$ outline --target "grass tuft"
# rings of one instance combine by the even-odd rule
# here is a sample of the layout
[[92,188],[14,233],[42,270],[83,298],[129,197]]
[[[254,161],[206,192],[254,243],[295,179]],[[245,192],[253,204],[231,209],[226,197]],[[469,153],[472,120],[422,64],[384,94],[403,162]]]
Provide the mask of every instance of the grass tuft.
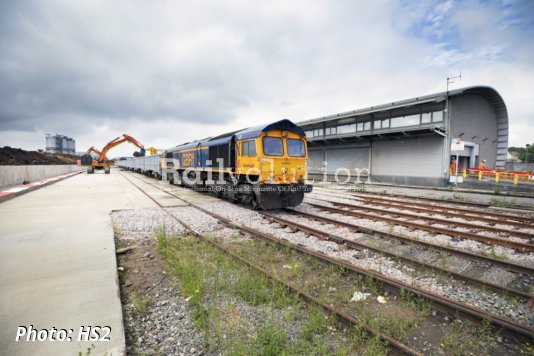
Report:
[[250,274],[243,274],[239,276],[236,282],[235,289],[237,293],[243,300],[249,304],[254,306],[267,303],[271,299],[270,296],[269,286],[270,282],[266,277]]
[[256,340],[258,348],[258,354],[265,356],[275,356],[281,354],[288,340],[288,336],[284,327],[281,325],[274,322],[265,322],[258,331],[256,336]]
[[135,294],[134,294],[131,299],[131,304],[133,308],[135,313],[145,314],[148,311],[149,301],[147,297],[145,296],[140,297]]

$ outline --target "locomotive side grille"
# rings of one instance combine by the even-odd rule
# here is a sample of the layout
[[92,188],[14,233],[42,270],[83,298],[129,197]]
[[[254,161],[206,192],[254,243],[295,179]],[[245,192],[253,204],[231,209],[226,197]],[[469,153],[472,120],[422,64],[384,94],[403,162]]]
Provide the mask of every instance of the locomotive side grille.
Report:
[[218,149],[217,151],[218,146],[210,146],[209,148],[208,159],[211,160],[211,164],[206,166],[213,167],[217,167],[217,161],[216,161],[218,154]]
[[[228,144],[224,144],[222,145],[218,145],[218,158],[222,159],[223,161],[223,167],[228,167],[229,165],[229,146]],[[217,168],[218,166],[218,162],[215,161],[214,163]]]
[[208,159],[211,160],[211,165],[208,167],[218,168],[219,166],[218,159],[223,161],[223,167],[230,167],[230,163],[229,144],[221,144],[223,145],[210,146],[209,148]]

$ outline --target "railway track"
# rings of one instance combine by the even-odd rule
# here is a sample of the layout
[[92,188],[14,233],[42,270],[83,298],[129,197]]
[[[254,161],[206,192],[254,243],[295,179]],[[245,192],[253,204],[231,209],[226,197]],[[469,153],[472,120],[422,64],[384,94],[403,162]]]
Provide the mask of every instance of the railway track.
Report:
[[[312,199],[331,203],[353,209],[371,211],[380,214],[394,215],[406,218],[447,225],[474,230],[482,230],[499,234],[512,235],[532,242],[534,235],[530,233],[499,228],[494,227],[449,220],[440,218],[425,216],[409,213],[397,211],[393,211],[386,209],[378,208],[370,206],[364,206],[345,203],[324,199],[312,197]],[[430,214],[445,215],[451,217],[455,217],[448,213],[440,213],[429,211],[425,211],[426,214]],[[400,209],[407,210],[404,208],[400,207]],[[530,226],[527,228],[534,228]],[[462,218],[461,214],[459,217]]]
[[[497,316],[489,313],[481,309],[423,289],[388,277],[376,272],[358,267],[350,263],[337,259],[335,259],[325,254],[300,245],[297,245],[281,239],[273,235],[239,224],[237,224],[222,216],[212,212],[193,203],[187,202],[190,206],[211,216],[226,225],[242,232],[261,239],[286,246],[299,252],[310,255],[327,262],[340,266],[357,274],[372,278],[395,290],[405,290],[432,302],[435,307],[439,310],[445,310],[453,315],[459,312],[465,316],[479,321],[488,320],[499,330],[505,331],[509,336],[516,337],[520,335],[523,337],[531,337],[534,333],[534,328],[514,321],[509,318]],[[175,194],[159,187],[155,184],[139,179],[139,180],[152,185],[169,194],[179,199],[182,199]],[[344,313],[338,310],[333,310],[334,313],[344,320],[353,323],[354,321],[347,320],[343,315]],[[395,347],[396,340],[389,340],[385,337],[370,331],[391,343]],[[404,345],[397,349],[405,352],[410,349],[408,346]],[[262,271],[261,266],[254,266],[257,270]],[[325,305],[318,301],[326,310],[330,310]],[[295,286],[291,286],[296,292],[300,291]],[[299,293],[306,299],[305,293]],[[130,180],[135,185],[144,193],[148,195],[134,183]],[[197,236],[202,234],[193,231]],[[254,265],[251,261],[245,263]],[[365,329],[369,331],[369,325]],[[263,273],[270,274],[267,272],[263,271]],[[282,281],[283,284],[288,284]]]
[[313,194],[333,197],[361,202],[371,203],[377,205],[399,209],[413,211],[430,214],[436,214],[453,218],[459,218],[465,220],[476,220],[485,222],[489,224],[498,224],[528,229],[534,229],[534,219],[524,216],[516,216],[508,214],[499,214],[487,211],[475,211],[468,209],[457,207],[439,205],[435,204],[421,203],[415,201],[407,200],[390,199],[374,197],[370,197],[348,193],[345,195],[329,193],[321,193],[314,190]]
[[[420,201],[429,202],[440,204],[446,204],[453,205],[457,206],[462,209],[468,206],[476,208],[495,209],[502,209],[502,207],[496,206],[489,203],[484,203],[468,201],[462,201],[449,199],[445,199],[435,198],[424,196],[417,196],[397,194],[392,193],[372,192],[363,192],[359,191],[357,192],[352,188],[346,190],[348,194],[356,196],[370,197],[385,196],[397,199],[409,199],[420,202]],[[507,204],[506,207],[508,209],[514,209],[527,211],[532,212],[534,211],[534,207],[530,206],[514,204]]]
[[[528,293],[512,288],[507,287],[489,282],[447,269],[409,257],[403,255],[386,249],[348,239],[332,233],[328,233],[287,219],[267,212],[258,212],[268,219],[278,223],[320,238],[329,241],[333,241],[357,250],[366,249],[385,256],[400,260],[419,267],[425,268],[431,271],[439,272],[445,275],[449,275],[457,279],[469,282],[483,288],[488,288],[506,295],[511,295],[522,298],[527,300],[534,296]],[[334,224],[332,221],[329,221],[315,214],[312,219],[325,223]],[[299,211],[288,209],[291,214],[299,214]],[[312,214],[303,215],[304,217],[308,217]],[[529,270],[534,274],[534,269]]]
[[[184,227],[188,232],[211,245],[236,259],[269,278],[285,286],[290,290],[302,297],[306,301],[319,305],[326,311],[337,316],[341,320],[350,325],[356,325],[363,328],[368,333],[378,337],[394,348],[402,354],[417,356],[422,356],[423,354],[394,338],[374,328],[346,313],[323,302],[296,286],[288,282],[283,280],[250,261],[244,258],[224,245],[217,242],[205,235],[197,231],[184,221],[168,211],[168,208],[163,205],[156,199],[146,192],[138,185],[128,178],[125,178],[150,199],[169,216]],[[164,192],[183,201],[189,205],[217,219],[224,224],[228,226],[269,240],[273,242],[279,242],[277,238],[260,232],[237,225],[226,219],[184,200],[172,193],[162,190]],[[292,247],[289,243],[285,245]]]
[[[316,200],[326,202],[334,206],[328,206],[316,203],[306,202],[310,205],[320,209],[332,212],[375,221],[382,221],[387,223],[444,235],[464,239],[473,240],[493,245],[498,245],[524,252],[534,252],[534,244],[525,243],[501,238],[496,238],[468,232],[447,229],[447,228],[432,226],[432,223],[438,223],[448,225],[454,225],[458,223],[454,222],[448,222],[447,220],[439,221],[433,218],[423,217],[418,215],[395,212],[368,207],[363,207],[352,204],[340,203],[324,199],[310,198]],[[423,224],[377,214],[383,214],[408,218],[425,221],[428,223]],[[374,211],[376,214],[370,214],[360,210]],[[343,207],[343,209],[337,207]]]
[[430,243],[403,235],[387,232],[358,225],[354,223],[350,223],[335,219],[306,212],[292,209],[288,211],[307,218],[318,221],[347,228],[357,233],[359,232],[378,237],[397,240],[401,242],[421,246],[439,251],[473,260],[480,261],[489,265],[494,265],[519,274],[534,276],[534,269],[527,266],[478,254],[446,246],[434,244]]

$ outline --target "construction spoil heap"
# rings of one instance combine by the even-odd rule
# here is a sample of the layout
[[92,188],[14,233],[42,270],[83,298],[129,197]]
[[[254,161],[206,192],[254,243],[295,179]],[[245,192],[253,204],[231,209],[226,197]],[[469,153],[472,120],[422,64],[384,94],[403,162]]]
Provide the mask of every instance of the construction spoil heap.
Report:
[[3,148],[0,148],[0,165],[69,165],[76,164],[78,157],[74,155],[58,154],[53,154],[44,152],[32,151],[28,151],[16,148],[12,148],[8,146],[4,146]]

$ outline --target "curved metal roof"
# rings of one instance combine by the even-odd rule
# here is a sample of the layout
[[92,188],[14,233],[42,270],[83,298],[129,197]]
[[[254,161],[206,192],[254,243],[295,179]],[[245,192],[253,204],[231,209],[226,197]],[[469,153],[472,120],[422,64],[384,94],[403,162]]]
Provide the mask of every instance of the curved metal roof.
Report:
[[504,167],[506,161],[508,148],[508,128],[509,130],[508,115],[506,105],[502,97],[494,88],[487,86],[475,86],[459,89],[462,92],[457,94],[470,93],[476,93],[485,96],[495,108],[497,120],[497,148],[496,167]]

